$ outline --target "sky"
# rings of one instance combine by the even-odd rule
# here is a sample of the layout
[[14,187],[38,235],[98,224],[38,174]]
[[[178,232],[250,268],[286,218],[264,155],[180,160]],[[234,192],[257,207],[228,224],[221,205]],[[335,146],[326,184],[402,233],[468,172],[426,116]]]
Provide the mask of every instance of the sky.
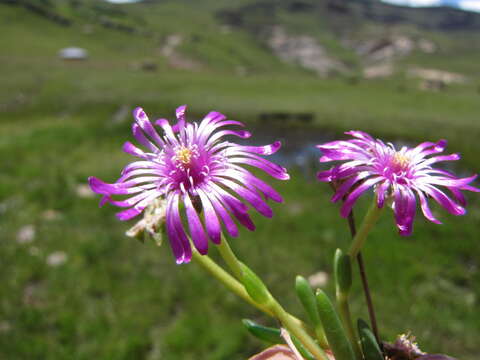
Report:
[[[462,9],[464,10],[480,12],[480,0],[382,0],[382,1],[393,4],[398,5],[402,5],[416,7],[441,6],[450,6]],[[112,3],[125,3],[141,1],[142,0],[106,0]]]
[[450,6],[462,9],[464,10],[480,12],[480,0],[381,0],[392,4],[409,6],[416,7],[441,6]]
[[128,3],[142,1],[140,0],[105,0],[112,3],[117,3],[119,4],[124,3]]

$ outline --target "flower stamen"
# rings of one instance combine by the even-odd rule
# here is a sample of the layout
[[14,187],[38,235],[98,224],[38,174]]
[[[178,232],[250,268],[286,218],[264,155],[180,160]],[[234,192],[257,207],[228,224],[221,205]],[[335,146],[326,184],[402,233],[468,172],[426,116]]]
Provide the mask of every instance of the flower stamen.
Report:
[[396,152],[393,157],[392,160],[393,164],[397,166],[399,168],[403,169],[407,168],[410,163],[410,158],[399,152]]
[[193,153],[189,148],[182,146],[180,149],[175,152],[175,160],[180,162],[186,165],[190,164],[190,162],[193,156]]

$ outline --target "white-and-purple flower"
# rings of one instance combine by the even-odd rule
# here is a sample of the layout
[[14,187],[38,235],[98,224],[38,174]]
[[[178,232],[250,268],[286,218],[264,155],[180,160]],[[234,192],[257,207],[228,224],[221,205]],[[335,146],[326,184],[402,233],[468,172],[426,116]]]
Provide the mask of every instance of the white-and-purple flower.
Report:
[[[259,155],[273,155],[280,147],[280,141],[266,146],[249,146],[234,144],[224,139],[227,134],[247,139],[251,134],[243,130],[232,130],[223,128],[230,125],[243,126],[240,122],[226,119],[224,115],[218,112],[211,112],[199,123],[186,123],[185,118],[186,105],[176,109],[177,124],[172,127],[166,119],[159,119],[154,123],[164,131],[160,135],[141,108],[136,108],[133,113],[135,121],[132,126],[133,136],[147,151],[141,149],[129,142],[124,143],[124,151],[141,159],[127,165],[123,170],[119,179],[114,184],[108,184],[94,177],[89,178],[90,187],[95,192],[102,195],[101,205],[107,202],[126,209],[116,215],[121,220],[128,220],[138,215],[155,199],[162,198],[166,201],[166,230],[177,263],[189,262],[192,255],[189,236],[197,250],[202,254],[208,253],[208,238],[217,244],[221,242],[222,225],[228,234],[234,237],[238,235],[237,225],[233,218],[250,230],[254,230],[255,226],[249,216],[247,203],[268,218],[274,214],[265,200],[270,199],[280,203],[283,199],[273,188],[241,166],[249,165],[260,169],[275,178],[283,180],[289,179],[286,169],[271,162]],[[129,195],[125,200],[113,200],[114,195]]]
[[[424,142],[413,148],[402,147],[399,151],[391,144],[386,144],[361,131],[350,131],[345,134],[351,135],[354,139],[339,141],[335,141],[316,146],[324,153],[319,162],[342,161],[347,161],[327,171],[319,172],[317,176],[319,180],[327,182],[334,181],[340,183],[331,201],[345,200],[341,208],[341,216],[347,217],[358,198],[370,188],[374,188],[378,207],[382,208],[387,198],[391,198],[397,226],[401,235],[411,235],[418,199],[424,216],[429,220],[435,223],[441,223],[433,215],[426,198],[432,198],[453,215],[465,215],[466,200],[461,190],[480,192],[478,188],[469,185],[478,175],[465,178],[458,178],[450,172],[432,167],[435,163],[442,161],[456,160],[460,158],[458,154],[442,155],[435,155],[444,151],[447,143],[444,139],[436,143]],[[443,187],[449,191],[449,196],[438,187]]]

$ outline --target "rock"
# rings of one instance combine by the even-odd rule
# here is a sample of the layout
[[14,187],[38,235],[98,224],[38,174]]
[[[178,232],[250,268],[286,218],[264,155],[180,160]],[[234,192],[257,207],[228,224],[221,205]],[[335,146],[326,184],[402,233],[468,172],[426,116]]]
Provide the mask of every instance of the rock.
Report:
[[368,64],[389,62],[390,63],[394,60],[402,58],[409,55],[416,50],[429,54],[431,54],[437,51],[437,45],[433,42],[424,38],[417,39],[404,35],[398,34],[375,39],[371,39],[362,43],[356,44],[350,42],[346,43],[355,50],[359,56],[363,58],[364,62]]
[[441,70],[428,68],[413,67],[413,68],[408,69],[407,73],[410,77],[414,77],[419,78],[425,80],[434,81],[438,81],[442,82],[447,85],[456,83],[459,84],[466,83],[467,79],[464,75],[457,73],[449,72]]
[[411,39],[405,36],[394,36],[380,39],[370,40],[356,47],[357,52],[360,56],[364,57],[367,62],[372,63],[382,62],[396,58],[408,55],[415,49],[415,42]]
[[6,333],[10,331],[12,327],[10,323],[7,321],[0,321],[0,333]]
[[307,35],[293,35],[287,34],[285,30],[279,26],[274,26],[267,41],[268,45],[277,56],[285,62],[299,65],[304,68],[315,71],[319,76],[326,76],[335,73],[344,73],[348,71],[347,67],[339,61],[328,55],[326,49],[318,43],[316,39]]
[[88,185],[84,184],[78,184],[76,188],[76,193],[78,197],[83,198],[93,198],[95,195]]
[[303,213],[304,211],[304,206],[302,202],[289,202],[289,203],[286,209],[289,214],[293,216],[297,216]]
[[320,271],[308,277],[308,281],[310,285],[314,288],[324,287],[328,283],[329,277],[329,276],[326,272]]
[[128,118],[130,114],[131,107],[127,105],[123,104],[118,108],[112,116],[111,123],[114,124],[120,124],[125,122]]
[[62,265],[67,262],[68,258],[67,254],[65,252],[61,251],[57,251],[52,253],[47,257],[46,262],[48,266],[55,267]]
[[166,37],[163,45],[160,49],[160,54],[168,58],[168,62],[170,66],[174,68],[191,70],[199,68],[200,64],[196,61],[188,58],[183,55],[177,51],[178,46],[181,45],[184,40],[183,36],[180,34],[171,34]]
[[445,90],[447,86],[445,82],[440,80],[430,80],[426,79],[421,82],[419,86],[419,89],[423,90],[432,91],[440,91]]
[[45,220],[50,221],[59,220],[57,219],[61,218],[61,213],[53,209],[48,209],[42,212],[42,218]]
[[392,63],[386,63],[384,64],[374,65],[367,67],[363,70],[363,75],[365,79],[371,79],[384,78],[392,76],[394,73],[394,68]]
[[157,71],[158,67],[158,65],[154,62],[150,60],[146,60],[142,62],[141,61],[140,68],[141,70],[147,72],[153,72]]
[[161,48],[160,51],[163,56],[168,57],[172,56],[177,47],[183,42],[183,36],[180,34],[171,34],[166,37],[164,44]]
[[429,40],[425,39],[419,39],[417,42],[417,46],[419,50],[425,53],[430,54],[435,53],[437,50],[437,45],[433,42]]
[[28,244],[34,241],[35,235],[36,235],[36,231],[34,225],[29,224],[22,227],[20,229],[17,233],[17,242],[20,244]]

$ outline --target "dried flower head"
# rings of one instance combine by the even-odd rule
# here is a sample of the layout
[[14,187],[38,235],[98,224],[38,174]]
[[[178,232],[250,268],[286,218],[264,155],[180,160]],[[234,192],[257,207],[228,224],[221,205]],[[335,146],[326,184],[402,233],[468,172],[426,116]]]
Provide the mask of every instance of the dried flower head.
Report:
[[[167,119],[159,119],[154,123],[164,131],[161,136],[141,108],[136,108],[133,113],[135,121],[132,126],[133,136],[147,150],[145,151],[127,141],[123,147],[124,151],[141,159],[127,165],[123,170],[119,179],[114,184],[108,184],[94,177],[89,178],[90,187],[94,192],[103,195],[101,203],[109,202],[117,206],[127,208],[116,215],[121,220],[127,220],[139,215],[154,199],[162,198],[166,200],[165,220],[167,234],[174,254],[178,263],[189,262],[192,255],[189,236],[200,254],[208,253],[208,237],[216,244],[221,242],[222,224],[231,236],[238,236],[238,228],[232,217],[236,218],[242,225],[253,231],[255,227],[248,213],[248,203],[265,217],[272,217],[272,211],[264,199],[281,202],[282,198],[274,189],[240,165],[249,165],[262,170],[273,177],[282,180],[290,179],[287,170],[259,156],[274,154],[280,147],[280,141],[266,146],[248,146],[235,144],[225,140],[225,136],[231,135],[243,138],[250,138],[250,133],[242,130],[236,131],[223,128],[231,125],[244,126],[240,122],[228,120],[221,113],[211,112],[199,123],[187,123],[185,119],[186,106],[181,106],[176,111],[178,122],[172,127]],[[117,195],[130,195],[127,199],[119,201],[112,198]]]
[[161,230],[165,223],[166,217],[166,201],[162,198],[157,198],[150,203],[143,212],[143,218],[136,223],[133,227],[126,231],[126,236],[138,239],[143,242],[146,237],[150,237],[160,246],[163,239]]
[[[318,180],[328,182],[342,182],[331,200],[335,202],[345,198],[341,211],[342,216],[347,217],[358,198],[370,188],[374,187],[378,208],[383,207],[387,199],[391,198],[397,226],[401,235],[411,235],[418,197],[422,211],[427,219],[435,223],[441,223],[434,217],[426,199],[431,197],[449,212],[455,215],[465,215],[466,200],[461,190],[480,192],[478,188],[468,185],[475,179],[477,175],[465,178],[459,178],[447,171],[431,167],[439,161],[457,160],[461,157],[457,154],[430,156],[443,152],[447,143],[444,139],[436,143],[424,142],[413,148],[402,147],[399,151],[391,144],[386,144],[361,131],[351,131],[346,133],[355,139],[331,142],[317,146],[323,153],[320,162],[347,161],[328,170],[318,173]],[[438,187],[443,185],[450,193],[450,197]]]

